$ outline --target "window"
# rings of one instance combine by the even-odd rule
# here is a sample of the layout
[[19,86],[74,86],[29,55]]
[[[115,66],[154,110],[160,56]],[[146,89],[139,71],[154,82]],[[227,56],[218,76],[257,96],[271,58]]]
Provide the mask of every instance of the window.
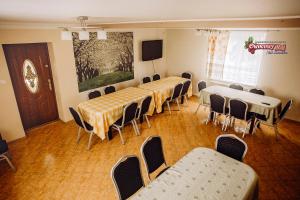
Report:
[[[244,48],[245,40],[246,42],[251,35],[255,41],[264,41],[267,33],[260,31],[231,31],[229,34],[229,38],[227,44],[227,48],[223,49],[223,53],[226,56],[218,57],[222,53],[218,52],[214,52],[213,58],[208,65],[210,73],[209,74],[209,78],[213,80],[235,83],[237,83],[254,86],[256,86],[259,75],[260,67],[263,55],[261,51],[258,51],[253,54],[249,53],[247,49]],[[220,44],[224,45],[224,37],[217,36],[217,38],[223,39],[223,41],[219,41],[215,42],[215,46],[214,51],[219,51],[223,48],[217,48]],[[222,60],[222,64],[220,64],[220,60]]]

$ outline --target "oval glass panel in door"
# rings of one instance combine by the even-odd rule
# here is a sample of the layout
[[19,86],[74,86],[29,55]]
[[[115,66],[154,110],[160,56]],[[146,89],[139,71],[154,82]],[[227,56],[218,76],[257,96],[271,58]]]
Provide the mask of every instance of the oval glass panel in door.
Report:
[[39,84],[39,80],[37,72],[35,67],[31,61],[32,60],[27,59],[24,61],[23,68],[23,76],[25,84],[28,90],[32,93],[36,93],[38,90]]

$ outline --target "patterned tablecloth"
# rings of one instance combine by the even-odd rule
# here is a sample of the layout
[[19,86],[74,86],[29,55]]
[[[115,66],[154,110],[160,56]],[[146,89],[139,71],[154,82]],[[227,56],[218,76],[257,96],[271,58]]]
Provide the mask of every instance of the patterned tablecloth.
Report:
[[211,149],[199,147],[190,152],[169,169],[144,188],[143,188],[130,198],[133,200],[181,200],[205,199],[212,200],[212,199],[229,200],[256,199],[258,194],[258,178],[254,170],[250,166],[226,156]]
[[100,97],[83,102],[78,105],[78,109],[82,116],[84,120],[94,127],[95,134],[99,136],[102,140],[105,139],[106,135],[105,133],[108,132],[110,126],[122,116],[124,106],[134,101],[138,102],[140,104],[142,100],[148,95],[152,96],[152,99],[148,113],[150,115],[152,115],[154,111],[155,105],[154,103],[153,92],[148,90],[144,90],[139,88],[133,87],[129,87]]
[[[139,85],[138,87],[144,89],[150,90],[154,92],[155,105],[157,113],[160,113],[162,110],[162,105],[165,101],[166,99],[172,95],[173,88],[179,83],[183,83],[189,79],[181,78],[183,77],[178,77],[172,76],[174,77],[170,77],[159,79],[161,80],[154,81],[144,84]],[[192,96],[192,84],[191,84],[188,91],[188,95],[189,97]]]
[[[260,95],[252,93],[246,91],[242,91],[234,89],[228,87],[220,86],[214,85],[216,86],[212,86],[208,87],[201,91],[200,96],[200,103],[205,104],[210,104],[210,94],[218,94],[223,96],[227,98],[227,107],[229,103],[229,99],[236,98],[240,99],[248,103],[248,111],[263,115],[265,115],[267,119],[267,123],[271,124],[275,121],[274,120],[278,115],[278,111],[282,110],[281,109],[281,102],[279,99],[267,96]],[[270,105],[263,104],[266,103]]]

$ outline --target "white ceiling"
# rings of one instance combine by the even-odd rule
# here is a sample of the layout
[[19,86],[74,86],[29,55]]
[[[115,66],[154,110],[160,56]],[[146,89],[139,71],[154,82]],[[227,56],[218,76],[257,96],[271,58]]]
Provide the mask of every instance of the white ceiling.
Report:
[[0,21],[5,22],[34,22],[43,23],[47,22],[56,23],[72,23],[76,22],[76,17],[84,15],[91,17],[89,22],[96,23],[108,23],[142,21],[185,20],[198,19],[235,18],[256,18],[267,17],[290,16],[300,15],[300,0],[211,0],[0,0]]

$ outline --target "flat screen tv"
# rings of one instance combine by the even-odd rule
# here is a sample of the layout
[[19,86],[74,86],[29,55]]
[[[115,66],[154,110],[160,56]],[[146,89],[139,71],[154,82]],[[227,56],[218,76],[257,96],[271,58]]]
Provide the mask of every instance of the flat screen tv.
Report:
[[163,41],[161,40],[152,40],[148,41],[142,41],[142,61],[146,61],[153,60],[157,59],[162,58],[162,49]]

